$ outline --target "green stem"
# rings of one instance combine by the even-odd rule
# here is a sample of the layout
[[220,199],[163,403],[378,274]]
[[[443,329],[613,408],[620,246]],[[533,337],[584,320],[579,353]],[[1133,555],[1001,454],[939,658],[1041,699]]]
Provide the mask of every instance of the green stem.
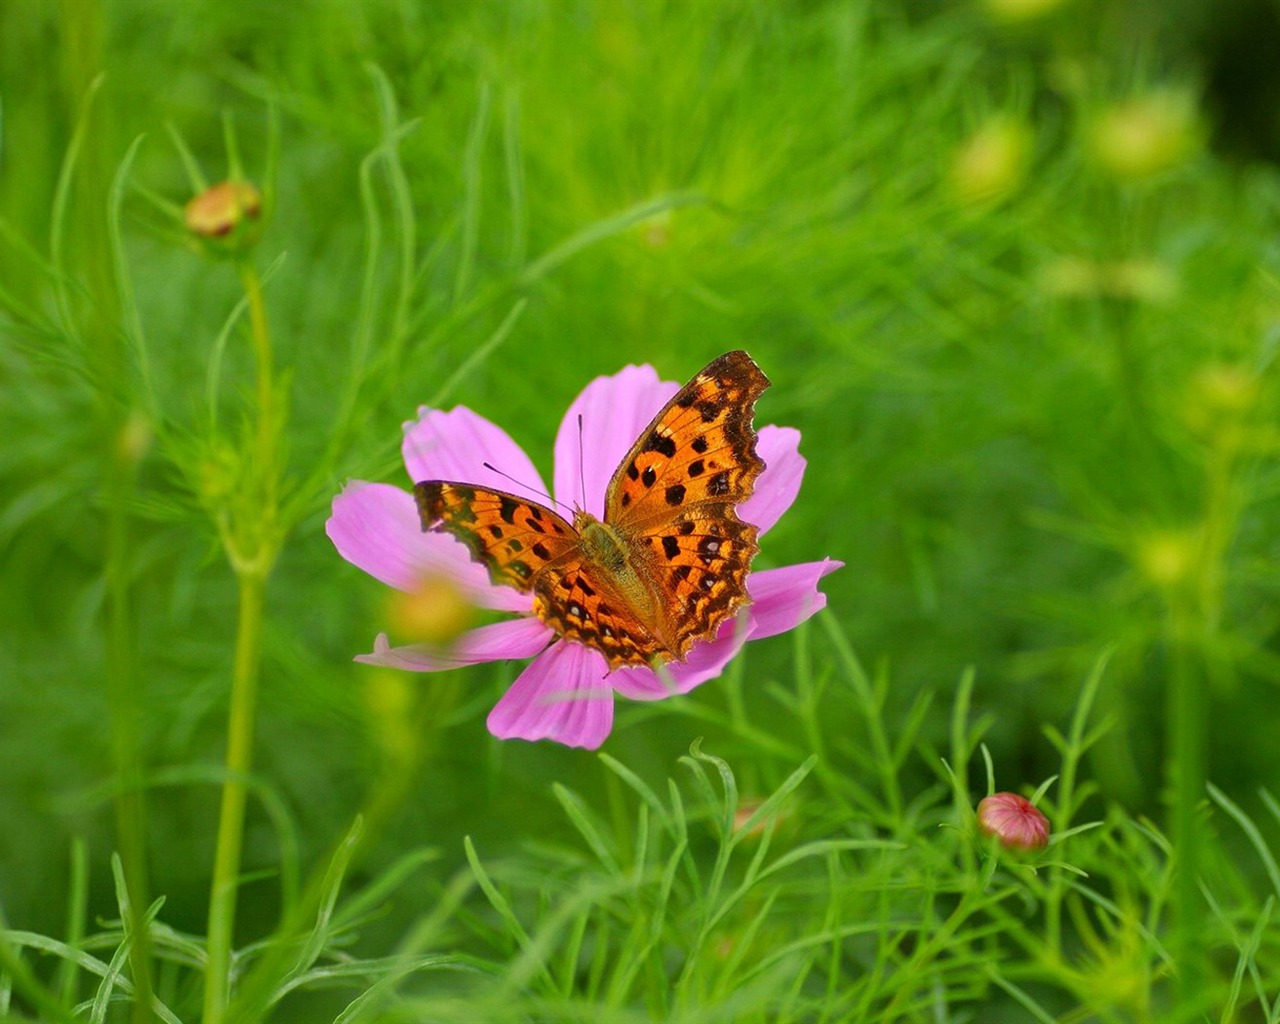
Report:
[[[278,501],[275,441],[279,424],[275,404],[275,387],[272,353],[266,318],[266,313],[260,278],[251,262],[246,259],[237,263],[237,270],[246,296],[250,325],[250,335],[257,367],[257,431],[253,463],[259,470],[261,510],[271,515],[269,524],[258,524],[256,532],[262,535],[271,533]],[[261,553],[274,556],[274,545],[269,541],[261,546]]]
[[1203,971],[1201,957],[1203,949],[1197,930],[1203,913],[1198,887],[1200,836],[1197,808],[1205,787],[1205,738],[1203,724],[1205,708],[1190,635],[1190,615],[1184,607],[1175,606],[1171,612],[1172,691],[1169,706],[1169,735],[1172,741],[1171,771],[1173,786],[1173,847],[1177,854],[1173,886],[1173,945],[1178,972],[1178,1020],[1197,1019]]
[[[118,779],[118,792],[115,801],[117,833],[125,885],[129,895],[127,925],[132,938],[129,957],[135,988],[133,1018],[139,1024],[151,1019],[150,936],[145,916],[149,899],[143,771],[138,721],[141,703],[134,653],[129,574],[131,549],[128,503],[134,489],[135,461],[118,435],[116,452],[107,457],[107,536],[105,570],[107,616],[105,674],[110,699],[113,753]],[[123,435],[130,429],[124,425],[116,434]]]
[[281,423],[276,405],[271,348],[260,278],[247,258],[236,266],[247,299],[251,341],[257,367],[257,417],[239,493],[226,519],[223,535],[227,556],[239,582],[239,609],[228,726],[227,777],[223,787],[207,931],[208,962],[206,972],[203,1019],[208,1024],[223,1024],[228,1006],[237,898],[241,864],[248,777],[251,772],[257,684],[260,665],[265,586],[280,545],[278,525],[279,497],[278,433]]
[[1205,908],[1199,888],[1203,827],[1198,809],[1206,791],[1207,749],[1205,722],[1209,712],[1209,685],[1217,668],[1212,653],[1222,616],[1225,563],[1237,523],[1233,484],[1237,452],[1235,435],[1229,427],[1216,437],[1206,464],[1206,501],[1195,571],[1187,586],[1172,594],[1169,614],[1172,667],[1168,717],[1173,795],[1172,826],[1174,848],[1177,853],[1172,892],[1173,944],[1177,973],[1179,1020],[1198,1020],[1204,1015],[1204,983],[1209,971],[1199,930]]
[[239,577],[239,610],[226,761],[227,779],[223,786],[207,933],[208,958],[203,1017],[206,1024],[221,1024],[228,997],[247,792],[246,781],[251,768],[257,681],[260,655],[265,573],[242,572]]

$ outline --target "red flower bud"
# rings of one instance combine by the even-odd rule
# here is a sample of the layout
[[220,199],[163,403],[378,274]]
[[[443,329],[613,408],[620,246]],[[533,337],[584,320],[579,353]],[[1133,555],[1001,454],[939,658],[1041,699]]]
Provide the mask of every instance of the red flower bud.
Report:
[[1047,845],[1049,837],[1049,824],[1047,819],[1030,801],[1014,793],[1002,792],[984,798],[978,805],[977,814],[979,828],[984,835],[998,837],[1005,848],[1019,851],[1038,850]]

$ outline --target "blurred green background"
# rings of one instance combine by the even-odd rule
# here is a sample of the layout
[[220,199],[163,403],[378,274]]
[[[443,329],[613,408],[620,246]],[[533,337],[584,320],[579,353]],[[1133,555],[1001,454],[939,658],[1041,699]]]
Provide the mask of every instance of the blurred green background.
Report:
[[[266,297],[278,364],[289,369],[288,475],[299,485],[300,514],[269,585],[255,769],[296,820],[304,864],[321,857],[371,793],[411,762],[415,775],[360,866],[370,872],[410,845],[436,845],[446,867],[460,863],[462,834],[492,853],[567,830],[548,788],[557,779],[591,794],[605,785],[591,753],[488,738],[483,718],[519,665],[413,678],[351,664],[387,624],[386,589],[339,558],[322,532],[329,500],[349,477],[408,483],[398,462],[400,427],[463,366],[448,396],[506,427],[549,479],[551,442],[565,406],[591,377],[644,361],[680,382],[722,351],[745,346],[773,380],[757,421],[798,426],[810,470],[798,503],[767,539],[760,565],[838,557],[847,567],[825,581],[829,623],[890,680],[887,720],[901,720],[924,690],[938,693],[924,738],[941,745],[951,693],[968,667],[1005,788],[1037,784],[1057,762],[1041,728],[1065,720],[1097,656],[1114,649],[1099,701],[1112,729],[1090,756],[1090,781],[1133,812],[1161,816],[1170,644],[1191,643],[1202,686],[1211,779],[1247,805],[1259,785],[1277,784],[1277,395],[1280,76],[1256,43],[1280,30],[1274,4],[1033,0],[962,2],[303,2],[256,4],[15,0],[0,8],[0,214],[0,901],[11,924],[55,933],[62,926],[70,838],[89,838],[95,912],[110,915],[111,741],[104,684],[104,517],[102,409],[146,409],[144,380],[122,337],[140,324],[156,405],[142,418],[129,573],[145,767],[167,781],[148,792],[152,884],[174,926],[202,931],[218,793],[193,767],[222,762],[236,592],[200,495],[218,461],[204,405],[211,357],[240,290],[230,265],[192,244],[171,210],[191,198],[184,146],[212,183],[227,176],[226,123],[272,208],[253,258],[270,272]],[[712,682],[681,702],[620,706],[608,753],[658,779],[698,735],[758,788],[777,783],[773,768],[752,768],[752,740],[725,726],[723,692]],[[750,716],[803,749],[803,726],[778,712],[768,686],[788,686],[798,656],[830,665],[825,627],[811,623],[798,650],[787,637],[756,644],[744,656]],[[234,330],[221,357],[220,428],[233,431],[252,381],[247,345]],[[362,323],[374,341],[353,432],[335,439],[332,416]],[[110,256],[106,215],[117,182],[134,319]],[[246,870],[277,860],[275,833],[256,804],[250,811]],[[248,887],[241,931],[251,938],[272,919],[272,885]],[[858,725],[831,713],[821,723],[836,768]],[[57,188],[78,123],[84,131],[66,191]],[[59,280],[70,292],[75,338],[55,302]],[[915,789],[936,777],[922,757]]]

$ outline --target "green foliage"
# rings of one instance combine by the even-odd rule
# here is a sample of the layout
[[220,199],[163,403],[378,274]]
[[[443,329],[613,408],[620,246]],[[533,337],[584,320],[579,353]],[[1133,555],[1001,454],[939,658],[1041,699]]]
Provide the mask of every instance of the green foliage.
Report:
[[[0,907],[0,1018],[25,1020],[715,1020],[1280,1019],[1277,686],[1276,494],[1280,494],[1276,171],[1222,161],[1176,39],[1175,15],[1078,0],[925,7],[898,3],[622,2],[193,4],[181,20],[153,0],[106,4],[18,0],[0,8],[0,607]],[[506,427],[544,469],[562,408],[592,376],[648,361],[670,380],[743,346],[773,378],[759,420],[799,426],[810,471],[799,502],[768,537],[761,564],[839,557],[827,612],[792,638],[756,644],[718,679],[679,699],[622,706],[605,754],[491,740],[482,720],[516,666],[415,677],[350,664],[388,622],[385,589],[340,560],[322,533],[328,502],[348,477],[401,482],[398,427],[421,405],[466,404]],[[1048,850],[1022,858],[977,841],[971,812],[984,787],[1033,794],[1054,827]],[[223,181],[231,228],[193,230],[188,200]]]

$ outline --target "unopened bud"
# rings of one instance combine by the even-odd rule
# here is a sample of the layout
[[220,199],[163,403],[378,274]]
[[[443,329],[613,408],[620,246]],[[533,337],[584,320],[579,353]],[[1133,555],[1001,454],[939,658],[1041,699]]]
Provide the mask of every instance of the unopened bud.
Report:
[[117,435],[116,442],[117,455],[122,462],[132,465],[142,461],[151,445],[153,435],[150,422],[143,413],[135,409],[129,412]]
[[984,0],[983,5],[988,13],[994,20],[1012,25],[1035,21],[1047,15],[1065,4],[1065,0]]
[[207,239],[224,239],[243,226],[257,222],[262,212],[262,197],[255,185],[245,181],[225,181],[206,190],[189,201],[184,210],[186,227],[195,234]]
[[979,804],[977,810],[978,825],[984,835],[997,837],[1006,849],[1021,851],[1038,850],[1047,845],[1049,837],[1049,824],[1047,818],[1027,799],[1014,793],[1002,792],[984,798]]
[[1199,147],[1201,134],[1197,113],[1189,95],[1170,91],[1157,91],[1148,95],[1121,102],[1102,112],[1094,121],[1090,130],[1090,147],[1098,164],[1117,177],[1135,179],[1147,177],[1171,168],[1189,157]]
[[1198,541],[1191,532],[1174,530],[1159,530],[1140,540],[1137,546],[1136,557],[1138,566],[1151,582],[1160,588],[1174,588],[1183,583],[1194,568]]
[[965,202],[985,202],[1002,198],[1017,188],[1023,180],[1031,151],[1031,133],[1025,125],[1009,116],[998,115],[991,118],[961,145],[954,156],[950,172],[951,189],[957,198]]

